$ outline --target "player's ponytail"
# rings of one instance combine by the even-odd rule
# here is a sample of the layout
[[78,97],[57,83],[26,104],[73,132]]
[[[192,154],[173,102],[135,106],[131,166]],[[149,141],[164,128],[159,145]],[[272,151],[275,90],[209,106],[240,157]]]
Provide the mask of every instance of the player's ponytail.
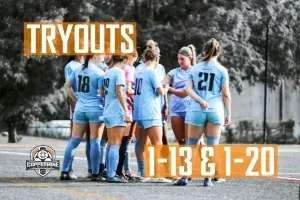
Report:
[[220,45],[218,41],[215,39],[213,38],[209,40],[205,45],[203,49],[202,57],[202,61],[208,62],[211,58],[217,56],[220,52]]
[[82,71],[83,70],[87,68],[88,68],[88,66],[89,60],[94,56],[91,55],[87,55],[85,58],[83,65]]

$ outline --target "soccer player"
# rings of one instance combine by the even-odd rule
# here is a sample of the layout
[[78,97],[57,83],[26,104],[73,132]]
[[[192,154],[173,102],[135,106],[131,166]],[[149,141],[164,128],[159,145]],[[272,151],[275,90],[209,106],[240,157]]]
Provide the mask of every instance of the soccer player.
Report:
[[[206,129],[205,133],[207,145],[218,145],[221,133],[222,127],[228,125],[231,120],[231,97],[229,87],[229,79],[227,70],[217,60],[220,53],[220,44],[216,39],[212,38],[205,45],[203,52],[203,56],[200,63],[199,63],[192,68],[189,74],[189,79],[186,86],[186,90],[191,98],[191,102],[189,110],[190,114],[190,118],[188,124],[188,134],[187,145],[197,145],[204,131],[204,126]],[[213,186],[211,179],[209,177],[204,180],[204,186]]]
[[[81,67],[84,61],[84,56],[70,56],[69,62],[68,63],[65,67],[64,71],[65,75],[65,81],[67,81],[72,72]],[[86,131],[86,154],[88,166],[88,173],[87,177],[90,178],[91,174],[91,169],[90,150],[90,135],[89,126]],[[71,98],[69,97],[67,97],[68,104],[70,108],[70,125],[71,123],[70,130],[70,139],[72,136],[72,134],[73,120],[72,120],[75,107],[75,105]],[[77,179],[77,178],[73,173],[72,164],[71,162],[69,176],[70,174],[71,179]],[[76,85],[74,85],[72,89],[76,94],[77,89]]]
[[[91,150],[90,150],[92,174],[91,179],[93,181],[99,181],[104,179],[99,176],[100,152],[100,140],[104,127],[103,119],[104,100],[98,94],[98,90],[103,79],[104,72],[97,67],[96,65],[100,63],[100,56],[96,55],[92,56],[88,55],[85,59],[83,66],[75,70],[69,77],[64,86],[69,96],[76,105],[74,113],[73,122],[72,136],[66,148],[63,163],[63,167],[60,178],[62,180],[71,180],[69,173],[71,163],[74,157],[75,151],[80,143],[88,125],[90,129],[90,138]],[[75,95],[72,87],[76,84],[77,90],[77,95]]]
[[[149,137],[152,145],[162,145],[162,126],[161,103],[161,96],[163,96],[167,93],[169,85],[166,85],[164,89],[161,83],[161,80],[155,68],[158,63],[160,55],[159,50],[157,46],[153,41],[147,44],[147,49],[144,51],[145,67],[143,70],[136,70],[135,85],[135,89],[133,117],[135,121],[137,121],[140,130],[144,130],[142,135],[140,133],[141,147],[140,145],[141,153],[143,150],[144,142],[145,137]],[[142,153],[139,154],[139,158],[138,162],[139,166],[139,170],[143,178],[144,176],[144,161]]]
[[[196,61],[196,51],[194,45],[190,45],[183,47],[179,50],[178,55],[178,62],[180,67],[174,69],[169,72],[164,78],[162,82],[162,85],[169,84],[173,87],[169,87],[169,91],[172,95],[170,108],[171,114],[171,122],[173,131],[179,145],[185,145],[187,136],[187,129],[188,125],[186,124],[188,120],[186,116],[187,109],[190,102],[190,98],[185,90],[185,86],[188,79],[188,74],[193,65],[195,65]],[[177,181],[174,185],[187,185],[187,178],[182,178]]]
[[[122,139],[122,142],[120,148],[119,155],[120,153],[119,161],[117,169],[117,174],[118,176],[122,176],[128,179],[134,179],[138,178],[137,175],[133,174],[130,168],[130,153],[129,146],[131,142],[133,134],[134,134],[136,126],[136,122],[134,121],[132,122],[127,125],[125,134]],[[138,56],[138,54],[136,50],[130,55],[128,55],[128,58],[126,62],[126,65],[124,69],[125,73],[126,89],[127,106],[129,114],[132,116],[133,105],[134,91],[132,88],[134,84],[134,79],[135,69],[133,65],[136,60],[137,60]],[[123,174],[123,167],[124,165],[125,174]]]
[[121,177],[117,176],[116,171],[118,163],[119,157],[119,151],[123,136],[124,136],[127,124],[125,123],[130,123],[132,120],[131,116],[128,111],[125,98],[125,93],[124,89],[125,83],[125,74],[123,69],[126,67],[127,56],[119,55],[113,55],[111,58],[111,66],[106,73],[100,89],[100,95],[103,96],[105,95],[105,104],[103,116],[106,127],[107,128],[108,144],[109,145],[108,150],[106,163],[107,171],[107,182],[129,182]]

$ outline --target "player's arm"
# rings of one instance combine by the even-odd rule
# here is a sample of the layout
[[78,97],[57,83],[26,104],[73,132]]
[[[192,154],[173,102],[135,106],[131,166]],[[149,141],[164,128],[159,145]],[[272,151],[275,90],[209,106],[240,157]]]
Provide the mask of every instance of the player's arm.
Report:
[[72,100],[72,101],[76,103],[77,101],[77,97],[76,97],[72,88],[72,84],[73,85],[71,82],[67,81],[66,83],[65,81],[64,87],[68,95]]
[[132,88],[132,82],[130,81],[126,81],[127,90],[126,91],[127,94],[132,95],[134,94],[134,90]]
[[184,98],[188,96],[187,91],[186,93],[186,89],[182,88],[184,89],[177,89],[170,87],[169,90],[169,92],[181,98]]
[[116,94],[119,101],[124,111],[125,116],[126,118],[126,122],[130,122],[131,121],[130,117],[126,104],[125,99],[123,93],[123,86],[125,85],[117,85],[116,88]]
[[231,95],[229,87],[229,77],[227,72],[226,70],[222,78],[222,94],[223,100],[225,105],[226,113],[225,125],[228,125],[230,123],[231,119]]
[[208,107],[207,102],[203,101],[205,100],[201,98],[193,89],[193,82],[190,80],[188,80],[186,84],[186,85],[185,89],[188,95],[196,101],[200,103],[203,108],[206,109]]
[[100,96],[103,97],[105,96],[104,88],[102,87],[100,87],[98,91]]

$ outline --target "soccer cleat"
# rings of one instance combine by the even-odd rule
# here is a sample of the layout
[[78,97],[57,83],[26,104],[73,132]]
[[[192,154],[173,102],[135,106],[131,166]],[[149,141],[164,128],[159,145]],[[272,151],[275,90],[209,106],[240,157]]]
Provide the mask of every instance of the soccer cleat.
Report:
[[69,174],[68,172],[61,172],[60,180],[72,180],[72,179]]
[[114,176],[116,177],[107,177],[107,181],[111,183],[128,183],[128,181],[118,176]]
[[97,181],[95,182],[99,181],[103,181],[107,180],[103,177],[99,175],[92,174],[91,177],[91,181]]
[[125,173],[125,178],[126,176],[127,180],[138,180],[140,177],[139,176],[135,174],[130,171],[129,171]]
[[226,182],[226,179],[220,178],[215,178],[217,177],[213,178],[213,181],[219,183]]
[[88,179],[92,177],[92,170],[90,169],[89,168],[86,178],[88,178]]
[[179,186],[186,186],[188,182],[189,181],[185,178],[182,178],[178,180],[174,183],[174,185]]
[[204,187],[208,187],[213,186],[212,182],[210,178],[205,178],[203,185]]
[[77,176],[73,174],[73,171],[71,171],[68,173],[72,181],[73,180],[77,180]]

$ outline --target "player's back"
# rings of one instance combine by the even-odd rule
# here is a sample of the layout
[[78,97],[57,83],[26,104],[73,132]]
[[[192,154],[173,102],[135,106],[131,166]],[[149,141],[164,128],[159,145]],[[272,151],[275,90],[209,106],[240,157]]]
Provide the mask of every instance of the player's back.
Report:
[[134,111],[134,120],[146,120],[161,119],[161,107],[160,96],[156,91],[161,85],[158,74],[157,73],[154,69],[151,69],[146,67],[144,70],[136,72],[135,82]]
[[116,92],[116,86],[119,85],[123,85],[124,98],[125,96],[125,74],[124,70],[121,69],[116,67],[111,67],[113,68],[108,69],[104,76],[104,82],[103,87],[104,85],[105,98],[105,102],[104,117],[108,117],[113,116],[117,114],[121,114],[124,115],[124,111],[118,99]]
[[87,68],[83,69],[82,67],[75,70],[73,74],[77,88],[77,93],[78,101],[76,105],[75,111],[86,112],[92,112],[96,110],[99,111],[99,110],[103,110],[104,103],[103,98],[98,95],[98,89],[100,85],[104,75],[104,72],[91,63]]
[[[214,60],[209,62],[201,62],[194,66],[191,70],[189,76],[189,80],[193,80],[195,92],[209,104],[209,109],[206,111],[211,112],[218,111],[225,108],[224,107],[222,96],[222,86],[228,79],[228,74],[226,68],[216,61]],[[191,104],[191,109],[194,111],[199,110],[203,111],[199,103],[192,99]]]

